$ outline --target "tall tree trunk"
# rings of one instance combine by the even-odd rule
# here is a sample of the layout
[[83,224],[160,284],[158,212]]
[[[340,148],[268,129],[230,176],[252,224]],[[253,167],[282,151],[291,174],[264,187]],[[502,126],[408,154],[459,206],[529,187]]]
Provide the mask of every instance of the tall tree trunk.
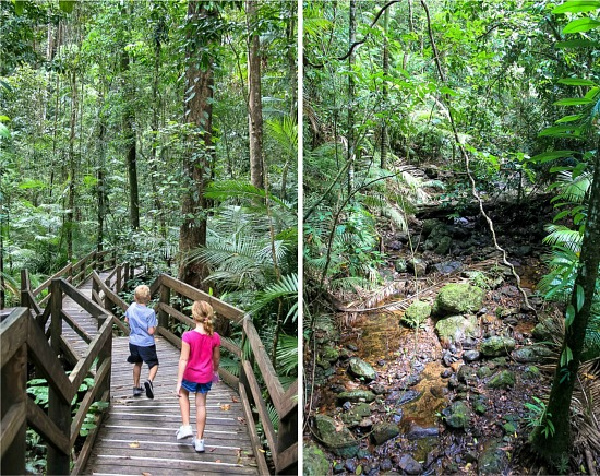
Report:
[[249,92],[249,123],[251,184],[258,188],[264,188],[263,145],[263,130],[261,77],[260,38],[257,32],[257,0],[247,0],[246,5],[248,32],[248,70]]
[[[387,7],[384,13],[384,35],[383,58],[383,70],[384,76],[387,76],[389,69],[389,56],[388,39],[389,9],[392,7]],[[380,165],[382,169],[385,169],[387,160],[388,132],[387,120],[384,118],[382,125],[381,144],[381,150]],[[383,103],[387,108],[388,93],[386,80],[385,77],[382,88],[383,96]]]
[[561,351],[561,357],[556,368],[546,415],[554,427],[554,434],[545,439],[542,427],[537,427],[533,437],[533,445],[537,452],[548,461],[556,466],[560,459],[569,455],[570,444],[571,402],[588,324],[597,281],[600,262],[600,205],[600,156],[596,155],[595,168],[590,190],[587,220],[579,261],[579,265],[571,300],[567,313],[574,310],[574,318],[571,325],[566,325],[564,340]]
[[105,180],[106,174],[106,119],[103,111],[104,101],[104,96],[100,95],[99,114],[98,153],[97,184],[97,219],[98,223],[97,236],[97,252],[103,251],[104,231],[104,225],[107,209],[107,193]]
[[77,110],[77,97],[75,72],[71,71],[70,75],[71,91],[71,105],[70,124],[69,147],[69,169],[68,178],[69,182],[68,189],[68,210],[66,215],[67,223],[67,256],[70,261],[73,257],[73,233],[74,221],[75,195],[76,191],[75,184],[75,176],[76,172],[74,147]]
[[354,164],[355,153],[354,132],[354,80],[352,71],[355,60],[355,55],[352,46],[356,41],[356,0],[350,0],[349,9],[349,19],[348,44],[351,51],[348,58],[348,66],[349,70],[348,79],[348,113],[347,124],[348,136],[347,159],[349,164],[348,171],[348,193],[350,194],[353,186]]
[[[206,220],[204,213],[206,206],[204,195],[207,180],[210,175],[209,165],[213,150],[212,127],[213,111],[212,105],[213,99],[214,73],[213,68],[214,58],[212,50],[217,43],[218,33],[207,37],[191,28],[188,32],[188,45],[186,51],[186,69],[184,79],[184,122],[191,124],[195,131],[187,136],[187,151],[183,155],[183,177],[189,181],[183,195],[181,209],[183,220],[180,230],[179,244],[181,256],[179,271],[179,279],[196,287],[200,286],[207,273],[205,266],[200,262],[187,262],[187,253],[191,250],[206,244]],[[188,1],[188,20],[191,25],[204,24],[216,24],[218,17],[216,9],[207,9],[207,2]]]
[[[123,87],[125,94],[125,104],[122,122],[123,136],[127,154],[127,166],[129,179],[130,215],[130,225],[133,230],[140,228],[139,196],[137,178],[136,153],[136,136],[134,128],[135,115],[130,103],[133,99],[134,91],[129,75],[130,67],[130,60],[129,53],[122,44],[121,57],[121,71],[123,82]],[[127,13],[123,7],[122,12],[125,15],[133,15],[133,5],[131,5],[131,10]]]
[[290,117],[296,118],[298,113],[298,97],[297,84],[298,80],[297,75],[297,56],[298,52],[296,48],[297,43],[296,24],[297,17],[296,12],[297,6],[297,2],[288,2],[289,9],[289,13],[286,25],[286,36],[288,47],[287,55],[288,65],[288,73],[289,83],[291,87],[291,104]]

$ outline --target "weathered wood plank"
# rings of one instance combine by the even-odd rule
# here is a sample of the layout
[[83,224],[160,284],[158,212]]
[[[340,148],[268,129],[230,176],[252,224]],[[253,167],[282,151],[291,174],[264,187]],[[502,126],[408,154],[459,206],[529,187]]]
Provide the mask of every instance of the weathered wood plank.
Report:
[[243,407],[245,418],[249,422],[248,427],[253,450],[256,460],[259,472],[260,475],[269,474],[268,468],[264,454],[262,450],[262,444],[255,427],[253,423],[253,416],[249,401],[245,391],[244,387],[241,383],[238,384],[239,392]]
[[25,342],[27,336],[28,318],[28,312],[27,308],[17,308],[11,312],[9,316],[0,323],[0,367],[3,367],[11,358],[15,353]]
[[61,312],[61,316],[64,321],[69,324],[72,330],[78,335],[88,344],[92,341],[92,337],[86,331],[76,320],[72,318],[68,310],[64,309]]
[[[95,421],[96,427],[89,432],[81,451],[74,462],[73,468],[71,472],[71,476],[79,475],[83,473],[83,469],[87,463],[101,426],[101,422],[103,417],[103,413],[96,416]],[[109,393],[107,390],[101,398],[101,401],[107,401],[109,398]]]
[[75,389],[78,389],[88,372],[93,362],[106,342],[112,331],[112,320],[107,319],[89,346],[88,351],[84,357],[80,359],[70,374],[69,379]]
[[97,318],[100,314],[105,313],[103,309],[95,303],[93,302],[78,289],[74,287],[69,284],[63,279],[61,279],[61,290],[69,297],[74,301],[82,308],[90,313],[93,317]]
[[61,276],[71,271],[72,265],[73,264],[69,263],[59,271],[53,275],[49,277],[46,281],[39,286],[33,290],[33,295],[36,296],[43,290],[47,288],[50,284],[53,278],[61,277]]
[[70,453],[72,447],[69,439],[45,413],[42,409],[40,409],[31,399],[27,399],[27,418],[28,424],[44,437],[45,440],[62,452],[68,454]]
[[1,428],[0,437],[0,457],[3,457],[5,453],[10,447],[26,419],[26,402],[24,401],[12,404],[2,419],[0,427]]
[[57,357],[54,352],[47,343],[45,336],[31,317],[28,321],[27,344],[29,350],[28,355],[34,362],[37,367],[46,375],[49,385],[54,387],[57,391],[61,393],[64,399],[69,402],[73,399],[74,393],[71,382],[60,366]]

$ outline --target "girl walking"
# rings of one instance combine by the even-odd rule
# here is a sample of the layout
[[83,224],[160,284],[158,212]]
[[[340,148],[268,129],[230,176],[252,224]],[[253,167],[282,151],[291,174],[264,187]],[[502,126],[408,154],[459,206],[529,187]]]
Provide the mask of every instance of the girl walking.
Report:
[[196,419],[196,438],[192,441],[196,452],[205,452],[203,435],[206,421],[206,400],[207,392],[211,389],[213,381],[218,381],[219,351],[220,337],[214,330],[213,322],[214,314],[212,306],[204,301],[194,301],[192,308],[192,316],[196,324],[195,329],[183,333],[177,385],[176,392],[179,397],[179,402],[182,419],[182,425],[177,432],[177,440],[193,437],[193,431],[190,424],[190,405],[189,396],[190,392],[195,393]]

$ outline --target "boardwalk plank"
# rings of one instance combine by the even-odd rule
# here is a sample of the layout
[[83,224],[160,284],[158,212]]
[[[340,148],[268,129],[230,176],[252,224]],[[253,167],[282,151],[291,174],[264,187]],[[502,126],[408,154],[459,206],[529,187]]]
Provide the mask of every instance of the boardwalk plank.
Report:
[[[132,366],[127,360],[129,353],[128,337],[112,337],[111,403],[101,425],[84,474],[128,475],[132,474],[177,475],[258,474],[248,429],[238,394],[222,382],[215,384],[207,399],[207,422],[205,430],[206,452],[202,454],[196,453],[191,445],[191,439],[177,442],[175,433],[181,422],[179,399],[175,393],[179,354],[179,350],[162,337],[156,337],[159,367],[154,387],[155,399],[150,399],[145,396],[132,397]],[[97,334],[98,322],[70,298],[66,296],[63,301],[64,308],[81,329],[93,338]],[[64,339],[72,346],[79,358],[85,354],[88,346],[70,326],[63,322]],[[78,288],[82,293],[91,299],[92,286],[90,280]],[[195,430],[195,408],[193,395],[191,399],[191,425]],[[148,370],[144,365],[141,378],[142,383],[147,377]],[[101,273],[101,280],[106,279],[110,272]]]

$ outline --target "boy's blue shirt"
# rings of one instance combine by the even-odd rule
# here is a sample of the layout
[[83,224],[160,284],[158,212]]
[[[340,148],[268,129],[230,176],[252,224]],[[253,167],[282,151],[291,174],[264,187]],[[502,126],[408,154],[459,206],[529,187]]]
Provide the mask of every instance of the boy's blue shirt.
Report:
[[130,335],[130,343],[135,345],[144,347],[154,345],[155,343],[154,336],[147,333],[148,328],[157,326],[157,318],[154,310],[144,306],[133,303],[124,314],[129,319]]

